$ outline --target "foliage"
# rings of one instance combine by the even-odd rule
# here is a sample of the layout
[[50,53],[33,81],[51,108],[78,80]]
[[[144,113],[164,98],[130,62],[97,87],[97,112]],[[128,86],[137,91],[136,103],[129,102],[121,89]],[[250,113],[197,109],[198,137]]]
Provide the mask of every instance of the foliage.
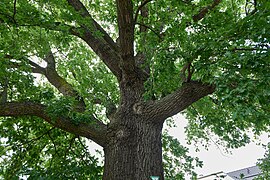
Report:
[[[145,65],[151,69],[150,76],[145,84],[144,100],[158,100],[173,92],[186,83],[179,74],[185,65],[190,63],[193,71],[191,80],[214,84],[216,88],[215,92],[193,104],[183,112],[189,120],[189,124],[186,130],[189,141],[209,140],[209,131],[219,136],[221,141],[231,148],[236,148],[244,145],[250,141],[245,130],[251,130],[256,134],[269,130],[270,108],[270,65],[269,56],[270,2],[266,0],[259,0],[255,1],[243,0],[236,1],[224,0],[212,9],[200,20],[195,20],[194,16],[213,3],[212,0],[160,0],[147,2],[148,18],[139,15],[135,27],[135,53],[143,52],[147,56]],[[116,105],[120,100],[119,89],[117,79],[98,56],[81,37],[84,32],[80,29],[82,25],[93,31],[96,38],[102,38],[102,32],[94,30],[93,22],[89,17],[83,18],[64,0],[22,0],[18,1],[0,0],[0,92],[4,92],[6,85],[8,89],[8,101],[22,102],[26,101],[39,102],[48,107],[47,111],[53,118],[57,117],[70,118],[73,124],[87,123],[91,124],[93,118],[89,118],[90,115],[107,123],[105,112],[106,107],[112,102]],[[102,171],[95,158],[88,153],[85,143],[81,138],[51,127],[40,119],[35,117],[1,117],[0,126],[0,151],[2,159],[0,163],[2,177],[6,179],[28,176],[29,179],[56,179],[94,179],[99,178]],[[189,156],[187,149],[181,146],[177,140],[165,133],[163,139],[165,175],[169,178],[176,177],[180,179],[186,174],[194,175],[192,169],[196,166],[201,166],[201,162]],[[45,60],[50,48],[53,52],[55,59],[56,72],[72,86],[79,96],[84,98],[86,109],[84,113],[76,112],[74,108],[78,102],[78,98],[64,96],[52,85],[48,82],[44,74],[40,75],[32,74],[33,62],[43,67],[49,65]],[[118,36],[117,12],[115,2],[107,0],[100,0],[92,1],[82,0],[83,3],[91,15],[107,32],[115,42]],[[142,1],[138,0],[133,0],[135,10],[139,8]],[[267,169],[267,157],[262,163],[263,169]],[[72,29],[79,29],[76,35],[72,34]],[[147,28],[145,32],[141,31],[142,24]]]
[[98,164],[98,160],[94,157],[90,155],[84,139],[75,136],[51,127],[41,119],[24,117],[26,118],[1,118],[1,163],[0,178],[7,179],[18,179],[23,177],[29,179],[58,179],[56,178],[65,179],[101,179],[102,168]]
[[262,175],[256,179],[262,180],[265,179],[269,179],[270,177],[270,171],[269,173],[270,165],[270,143],[267,143],[269,144],[265,147],[267,151],[266,152],[264,156],[264,158],[259,160],[258,164],[257,164],[262,172]]
[[188,155],[189,149],[181,145],[179,141],[175,138],[169,135],[167,131],[163,131],[163,137],[162,141],[163,145],[163,161],[164,165],[165,177],[168,179],[179,179],[179,180],[187,178],[188,176],[192,179],[196,179],[197,176],[195,172],[193,171],[195,167],[201,167],[203,166],[202,161],[201,161],[197,158],[192,157]]

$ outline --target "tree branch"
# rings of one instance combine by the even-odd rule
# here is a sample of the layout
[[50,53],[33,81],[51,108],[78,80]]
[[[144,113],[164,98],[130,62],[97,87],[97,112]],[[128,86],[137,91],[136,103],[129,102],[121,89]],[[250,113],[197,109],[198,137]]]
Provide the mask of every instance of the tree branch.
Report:
[[211,5],[204,7],[200,10],[198,14],[197,14],[192,17],[193,19],[193,21],[197,22],[205,17],[208,12],[213,9],[218,5],[219,5],[222,0],[213,0],[213,3]]
[[110,36],[107,33],[91,16],[84,5],[83,4],[80,0],[67,0],[70,5],[84,18],[89,18],[91,22],[94,26],[96,29],[96,30],[100,31],[103,35],[104,40],[115,50],[117,50],[117,46]]
[[15,22],[15,16],[17,11],[16,6],[17,1],[15,0],[14,0],[13,5],[13,19]]
[[134,75],[135,71],[134,49],[134,28],[133,9],[133,5],[132,0],[116,0],[117,6],[117,19],[119,30],[119,40],[120,44],[121,60],[122,60],[121,65],[124,72],[129,75]]
[[205,84],[201,82],[193,81],[189,81],[191,82],[184,83],[183,86],[173,93],[169,95],[168,95],[160,100],[151,103],[147,105],[146,106],[142,111],[150,114],[150,119],[152,120],[156,120],[161,121],[178,113],[185,109],[193,103],[206,96],[209,94],[212,94],[215,90],[215,85]]
[[111,71],[117,78],[117,79],[121,79],[120,59],[120,54],[117,52],[107,43],[101,38],[99,38],[95,35],[88,29],[86,27],[82,27],[79,29],[85,33],[80,33],[80,30],[77,30],[75,31],[71,29],[71,34],[75,35],[75,36],[79,37],[85,41],[92,49],[101,59],[104,63]]
[[93,117],[88,117],[92,119],[90,123],[80,123],[79,125],[75,125],[70,119],[62,117],[59,117],[55,119],[52,119],[46,112],[46,106],[43,105],[38,103],[30,102],[10,102],[8,103],[0,104],[0,116],[5,117],[10,116],[14,117],[25,116],[34,116],[39,117],[43,119],[47,122],[51,124],[55,127],[79,136],[82,136],[90,139],[102,146],[106,145],[105,144],[105,141],[106,125],[104,124],[100,121]]
[[53,54],[50,50],[44,60],[47,62],[47,66],[45,69],[45,76],[51,84],[59,90],[63,95],[73,97],[75,97],[77,101],[78,99],[79,104],[76,107],[78,112],[83,112],[85,109],[85,103],[83,99],[79,94],[72,86],[71,84],[70,84],[63,78],[58,74],[55,68],[55,59]]
[[[55,65],[55,59],[53,54],[50,49],[47,55],[43,60],[47,62],[47,66],[44,68],[25,57],[18,58],[18,60],[24,60],[32,66],[32,72],[35,73],[43,74],[47,79],[55,88],[59,90],[59,92],[63,94],[64,96],[68,96],[73,97],[77,99],[79,103],[76,108],[78,109],[75,109],[79,112],[83,112],[85,109],[85,103],[83,99],[73,87],[63,78],[57,73]],[[21,67],[19,63],[13,63],[11,62],[13,66],[17,67]],[[5,58],[10,59],[14,59],[14,57],[10,55],[6,55]]]
[[[81,27],[78,29],[73,29],[75,28],[70,29],[71,34],[72,34],[79,37],[85,41],[94,51],[103,61],[118,79],[120,79],[121,75],[121,71],[119,65],[119,60],[120,58],[118,52],[118,48],[116,44],[103,28],[93,19],[89,13],[84,5],[78,0],[67,0],[68,3],[76,10],[78,14],[80,14],[82,18],[89,18],[90,27],[94,27],[89,30],[85,24],[81,24]],[[94,34],[97,30],[98,31],[102,33],[102,38]]]
[[146,28],[147,29],[149,29],[151,31],[161,39],[162,39],[161,35],[153,29],[153,28],[142,23],[137,22],[136,24],[137,24]]
[[44,74],[45,76],[51,84],[57,88],[62,94],[66,96],[77,97],[78,95],[78,94],[68,82],[58,74],[55,68],[55,58],[50,49],[47,55],[44,59],[47,63],[47,65],[45,69],[45,73]]
[[45,68],[42,67],[32,61],[28,59],[28,63],[32,66],[32,72],[34,73],[43,74],[44,76],[45,72]]
[[192,75],[194,71],[194,69],[191,63],[192,62],[189,62],[185,64],[182,69],[180,73],[180,77],[182,80],[182,82],[190,82],[191,80]]
[[134,21],[136,24],[138,17],[139,13],[144,6],[148,3],[152,1],[153,0],[144,0],[141,5],[137,8],[135,15]]

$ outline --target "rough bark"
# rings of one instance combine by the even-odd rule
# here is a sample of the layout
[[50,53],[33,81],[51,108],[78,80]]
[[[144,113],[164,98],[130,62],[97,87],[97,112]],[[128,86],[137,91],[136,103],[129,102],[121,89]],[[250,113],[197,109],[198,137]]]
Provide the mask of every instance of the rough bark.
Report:
[[155,118],[158,117],[162,117],[160,118],[165,119],[174,115],[180,112],[185,109],[193,103],[206,96],[213,93],[215,91],[215,87],[214,85],[206,84],[196,81],[190,81],[192,82],[184,83],[178,90],[162,99],[151,104],[146,108],[150,115]]
[[124,111],[117,114],[116,122],[111,125],[108,129],[107,140],[108,140],[104,149],[105,155],[105,162],[103,180],[122,180],[126,179],[135,180],[141,180],[150,179],[150,176],[159,176],[161,180],[163,180],[164,176],[162,164],[162,148],[161,139],[162,123],[154,123],[150,121],[145,121],[144,117],[132,114],[132,111],[126,112]]

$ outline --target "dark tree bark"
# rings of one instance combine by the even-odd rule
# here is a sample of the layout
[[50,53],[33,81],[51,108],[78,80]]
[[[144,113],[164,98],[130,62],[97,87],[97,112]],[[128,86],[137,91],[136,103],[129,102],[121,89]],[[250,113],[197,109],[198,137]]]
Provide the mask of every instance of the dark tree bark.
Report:
[[129,179],[140,180],[150,179],[150,176],[158,176],[163,180],[162,152],[161,135],[162,123],[153,123],[153,121],[145,121],[145,118],[140,117],[132,115],[128,116],[124,112],[119,115],[119,119],[121,123],[116,123],[109,128],[107,136],[108,140],[104,148],[105,156],[105,166],[103,178],[104,180],[121,179]]
[[[107,141],[104,147],[105,157],[105,167],[103,179],[106,180],[130,179],[139,180],[150,179],[150,176],[158,176],[164,180],[162,164],[162,151],[161,136],[163,124],[167,117],[171,116],[186,108],[191,104],[201,98],[213,92],[215,88],[214,86],[204,84],[197,82],[192,82],[186,84],[181,88],[171,95],[164,98],[159,101],[146,103],[139,101],[137,101],[131,89],[127,90],[130,92],[124,97],[129,100],[122,105],[115,114],[107,130]],[[124,92],[126,89],[122,89]]]

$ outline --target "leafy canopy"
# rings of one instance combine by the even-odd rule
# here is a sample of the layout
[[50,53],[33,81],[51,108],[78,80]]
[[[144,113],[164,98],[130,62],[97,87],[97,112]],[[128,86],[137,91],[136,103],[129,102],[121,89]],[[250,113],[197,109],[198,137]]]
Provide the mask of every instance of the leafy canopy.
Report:
[[[150,76],[145,83],[144,100],[159,99],[173,92],[184,83],[180,75],[185,65],[191,65],[192,72],[192,79],[214,84],[217,88],[213,94],[195,103],[184,111],[190,123],[186,129],[189,140],[209,139],[208,132],[217,134],[228,147],[239,147],[249,142],[249,138],[245,133],[247,128],[257,134],[269,130],[270,108],[270,76],[269,72],[270,64],[269,52],[270,26],[270,2],[266,0],[239,0],[235,1],[227,0],[222,1],[204,0],[187,1],[173,0],[154,0],[147,3],[148,15],[144,17],[138,14],[135,29],[135,45],[136,53],[141,52],[145,53],[147,61],[144,65],[150,68]],[[110,71],[97,55],[81,37],[84,32],[80,29],[82,23],[91,30],[95,28],[90,17],[83,18],[64,0],[22,0],[18,1],[2,0],[0,4],[0,89],[3,93],[7,86],[8,94],[8,101],[14,101],[18,102],[29,101],[38,102],[48,106],[47,110],[49,114],[71,118],[74,124],[91,123],[90,115],[107,122],[105,110],[111,102],[119,103],[119,91],[116,77]],[[67,178],[88,179],[100,177],[102,170],[95,157],[89,155],[84,139],[64,132],[52,127],[38,118],[30,117],[2,117],[0,123],[1,150],[1,174],[5,178],[27,175],[31,178]],[[114,1],[105,0],[85,1],[83,3],[93,19],[100,23],[110,36],[116,41],[118,33],[116,6]],[[83,114],[73,111],[74,104],[78,103],[78,99],[64,96],[47,79],[44,75],[37,75],[32,72],[40,73],[39,66],[44,67],[50,64],[46,59],[50,48],[54,56],[56,72],[69,84],[78,92],[79,96],[84,98],[86,110]],[[186,154],[186,149],[182,147],[183,152],[179,152],[180,144],[166,134],[164,141],[165,161],[177,165],[181,164],[170,157],[168,151],[177,157],[184,155],[188,163],[194,160]],[[175,169],[168,164],[164,167],[168,177],[179,176],[183,177],[179,169]],[[99,31],[94,31],[94,37],[99,38],[103,37],[103,33]],[[133,0],[135,10],[140,7],[141,1]],[[192,165],[188,166],[182,169],[192,169]],[[175,145],[176,150],[169,144]],[[207,10],[203,16],[203,10]],[[74,33],[74,29],[79,31]],[[142,31],[143,26],[146,30]]]

